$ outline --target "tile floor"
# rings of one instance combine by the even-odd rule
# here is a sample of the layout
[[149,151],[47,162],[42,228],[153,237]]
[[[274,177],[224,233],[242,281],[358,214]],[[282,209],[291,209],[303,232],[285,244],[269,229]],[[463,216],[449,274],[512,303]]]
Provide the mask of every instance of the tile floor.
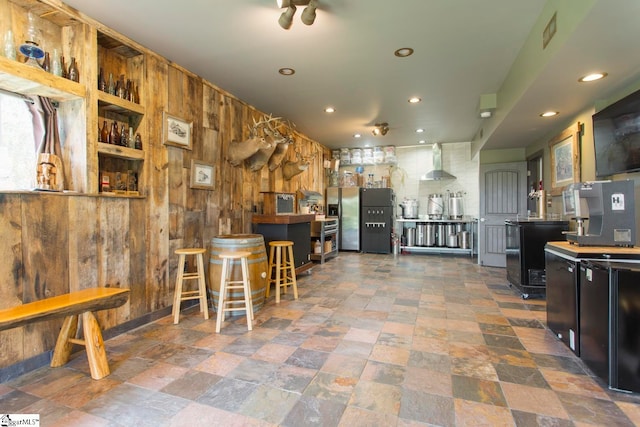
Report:
[[506,285],[505,269],[479,267],[466,257],[427,255],[388,255],[341,253],[339,257],[313,268],[312,274],[299,277],[300,300],[293,302],[290,291],[277,306],[272,297],[257,314],[253,332],[248,332],[243,317],[225,323],[221,334],[215,334],[215,316],[206,322],[195,307],[182,314],[180,325],[173,325],[170,316],[106,341],[112,374],[99,382],[90,378],[84,353],[80,351],[66,367],[53,369],[44,367],[0,386],[0,413],[40,413],[43,426],[425,426],[625,426],[640,425],[640,396],[607,391],[585,368],[583,364],[545,328],[545,300],[524,300]]

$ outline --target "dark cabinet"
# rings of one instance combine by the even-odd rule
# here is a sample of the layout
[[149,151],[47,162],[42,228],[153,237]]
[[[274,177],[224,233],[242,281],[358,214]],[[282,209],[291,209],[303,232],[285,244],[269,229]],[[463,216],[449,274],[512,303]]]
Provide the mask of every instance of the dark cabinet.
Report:
[[544,248],[547,242],[562,240],[566,237],[562,234],[569,229],[568,221],[555,221],[532,219],[530,220],[509,220],[505,222],[506,232],[506,245],[505,249],[506,257],[507,279],[509,283],[520,291],[524,299],[533,296],[544,296],[546,285],[545,262]]
[[547,250],[545,254],[546,276],[546,295],[547,327],[577,355],[580,355],[579,338],[578,307],[579,261],[565,257]]
[[580,299],[579,319],[580,329],[580,357],[595,375],[609,383],[609,321],[610,317],[609,296],[609,270],[605,266],[587,261],[582,261],[580,267],[580,287],[579,291]]

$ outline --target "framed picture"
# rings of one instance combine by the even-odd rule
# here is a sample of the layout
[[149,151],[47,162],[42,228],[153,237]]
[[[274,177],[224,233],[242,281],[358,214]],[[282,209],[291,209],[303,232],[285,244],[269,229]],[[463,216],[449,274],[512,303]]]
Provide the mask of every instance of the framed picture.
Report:
[[190,187],[194,189],[205,189],[212,190],[214,187],[214,165],[210,164],[197,160],[191,160],[191,172]]
[[549,142],[551,166],[551,189],[550,193],[553,195],[560,195],[565,186],[580,181],[580,147],[579,140],[581,127],[580,122],[565,130],[555,137]]
[[192,123],[170,115],[164,111],[163,116],[163,134],[164,144],[191,150],[192,142]]

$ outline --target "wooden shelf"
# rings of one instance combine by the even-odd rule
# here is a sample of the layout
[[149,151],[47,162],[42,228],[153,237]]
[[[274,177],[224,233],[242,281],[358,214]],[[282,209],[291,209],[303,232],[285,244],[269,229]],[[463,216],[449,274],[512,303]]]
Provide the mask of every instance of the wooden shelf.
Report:
[[30,96],[44,96],[59,101],[64,101],[84,99],[86,95],[86,90],[84,85],[55,75],[34,67],[0,56],[0,88],[12,92]]
[[106,111],[112,111],[121,114],[135,114],[141,116],[145,114],[145,108],[139,104],[121,98],[102,91],[98,90],[98,104],[100,108]]
[[144,151],[127,147],[104,143],[98,142],[98,153],[110,156],[128,160],[144,160]]

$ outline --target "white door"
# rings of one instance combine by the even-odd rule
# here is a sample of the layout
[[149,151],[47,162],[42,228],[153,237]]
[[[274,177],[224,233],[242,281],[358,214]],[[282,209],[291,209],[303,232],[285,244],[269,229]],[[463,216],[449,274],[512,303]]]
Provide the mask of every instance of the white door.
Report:
[[478,236],[479,247],[478,254],[480,265],[498,267],[506,267],[505,244],[506,239],[505,232],[505,220],[514,218],[519,215],[526,215],[526,199],[527,195],[526,188],[526,162],[515,162],[513,163],[489,164],[480,166],[480,218]]

